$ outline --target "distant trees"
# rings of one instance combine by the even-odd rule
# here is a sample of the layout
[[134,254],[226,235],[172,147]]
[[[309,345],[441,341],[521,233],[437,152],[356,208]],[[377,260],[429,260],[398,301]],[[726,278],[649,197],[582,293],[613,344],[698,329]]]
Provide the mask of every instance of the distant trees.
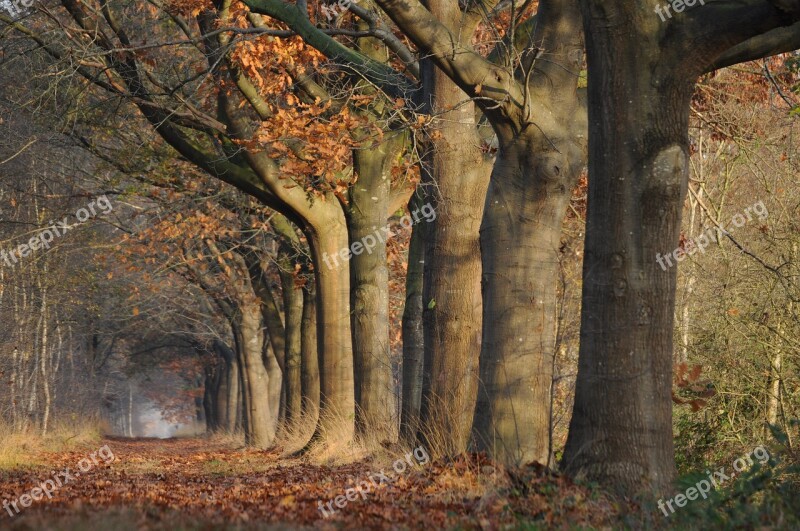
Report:
[[[0,125],[5,142],[0,147],[0,329],[0,423],[17,431],[33,431],[46,435],[71,415],[75,420],[97,419],[108,374],[102,370],[108,355],[109,338],[94,334],[102,320],[102,282],[92,248],[110,233],[95,220],[80,222],[75,214],[96,199],[78,180],[67,182],[65,175],[74,175],[73,160],[44,134],[42,140],[20,138],[22,131],[42,133],[16,116]],[[71,227],[57,237],[49,233],[43,242],[42,235],[56,222]],[[70,268],[59,267],[65,263],[75,265]]]
[[[690,388],[678,389],[678,398],[686,403],[675,411],[676,457],[680,470],[696,469],[725,452],[733,455],[742,447],[773,439],[771,428],[787,434],[787,445],[796,445],[796,428],[791,424],[800,414],[793,390],[798,386],[797,356],[798,292],[796,255],[797,231],[798,190],[791,183],[798,170],[800,148],[784,128],[798,118],[786,114],[792,107],[791,97],[786,91],[787,101],[781,97],[768,77],[758,78],[746,91],[726,90],[767,69],[777,82],[794,85],[793,71],[782,67],[792,59],[777,58],[722,72],[701,82],[692,102],[690,145],[696,156],[692,157],[689,189],[683,234],[687,238],[697,234],[705,227],[732,228],[729,235],[719,232],[719,239],[704,252],[681,264],[678,273],[675,362],[687,363],[689,370],[701,369],[698,380]],[[762,214],[739,228],[732,221],[744,207],[763,202]],[[690,401],[700,398],[704,406],[695,412]],[[740,134],[746,129],[758,134]]]

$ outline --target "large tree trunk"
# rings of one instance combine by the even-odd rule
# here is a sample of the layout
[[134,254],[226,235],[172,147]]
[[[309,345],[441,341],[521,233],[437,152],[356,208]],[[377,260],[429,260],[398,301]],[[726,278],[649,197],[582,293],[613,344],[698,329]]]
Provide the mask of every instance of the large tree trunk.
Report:
[[[473,434],[478,448],[487,450],[494,458],[509,464],[535,462],[551,464],[551,395],[554,357],[556,344],[559,256],[561,228],[571,194],[585,165],[587,127],[584,101],[578,88],[578,73],[582,68],[583,50],[581,14],[574,0],[553,0],[540,3],[532,40],[539,49],[539,55],[528,49],[522,55],[521,72],[531,70],[525,89],[526,101],[511,123],[494,118],[494,127],[498,136],[499,150],[487,196],[481,235],[483,275],[483,334],[480,369],[481,386],[476,409]],[[547,60],[535,59],[543,52]]]
[[[424,359],[423,299],[424,247],[427,223],[416,224],[413,228],[408,254],[408,262],[406,282],[406,298],[402,320],[403,352],[402,393],[401,436],[407,441],[413,441],[420,427],[420,417],[422,400]],[[411,208],[418,208],[422,206],[422,196],[417,194],[411,204]]]
[[[492,164],[481,150],[481,140],[477,131],[475,107],[468,96],[438,68],[424,71],[423,81],[435,120],[431,140],[433,149],[431,173],[435,187],[431,197],[437,218],[426,229],[426,241],[423,298],[423,314],[425,357],[425,381],[423,386],[421,434],[435,453],[454,455],[464,452],[468,447],[477,391],[478,367],[481,337],[482,306],[480,286],[481,274],[479,231]],[[458,3],[436,0],[429,3],[431,11],[442,20],[457,21],[461,15]],[[461,36],[467,41],[472,31],[468,30]]]
[[589,70],[590,172],[585,256],[580,356],[574,407],[564,460],[567,470],[630,494],[646,492],[667,493],[675,475],[671,394],[676,267],[661,267],[666,255],[677,249],[682,209],[688,182],[688,115],[694,84],[699,75],[719,64],[745,60],[786,50],[793,32],[777,33],[766,47],[756,36],[800,20],[798,2],[712,2],[686,10],[682,15],[660,21],[652,15],[664,6],[657,0],[632,3],[619,0],[582,0],[586,33]]
[[576,145],[569,147],[569,138],[560,143],[561,154],[554,152],[548,140],[521,137],[515,145],[502,145],[492,176],[481,232],[481,248],[483,255],[484,326],[480,374],[481,388],[476,409],[474,431],[476,444],[504,463],[521,464],[534,461],[544,464],[550,463],[551,391],[557,327],[559,253],[562,221],[574,187],[583,167],[583,155]]
[[256,304],[244,304],[240,301],[235,332],[238,336],[237,351],[241,372],[245,438],[247,444],[262,449],[269,448],[273,442],[276,426],[276,420],[270,407],[270,390],[268,373],[263,360],[264,339],[260,306]]
[[389,339],[389,320],[388,271],[386,249],[387,234],[386,230],[391,188],[390,168],[395,150],[393,141],[387,140],[372,148],[355,150],[353,156],[357,180],[350,191],[350,202],[347,212],[349,237],[353,256],[350,262],[353,347],[355,375],[355,394],[358,411],[357,417],[359,429],[381,440],[395,440],[397,435],[395,418],[396,404]]
[[[398,434],[397,399],[392,366],[389,329],[389,273],[387,264],[386,243],[388,238],[387,219],[400,205],[394,205],[391,170],[407,140],[406,134],[401,131],[389,131],[377,145],[363,145],[353,151],[353,167],[356,180],[350,188],[346,213],[353,254],[351,262],[351,282],[352,326],[358,430],[370,434],[371,439],[394,441]],[[357,40],[358,49],[363,54],[378,62],[389,63],[388,49],[378,38],[366,37]],[[364,20],[358,20],[359,30],[369,30],[370,24]],[[367,142],[373,142],[370,132],[366,132]],[[375,89],[365,86],[365,92],[369,93]]]
[[662,43],[653,35],[631,29],[620,32],[604,24],[604,17],[593,11],[586,15],[589,70],[590,169],[579,364],[574,407],[564,459],[566,470],[630,492],[666,491],[675,476],[671,399],[676,267],[661,269],[656,258],[677,248],[688,179],[688,119],[693,83],[674,75],[659,77],[658,73],[672,72],[673,68],[652,66],[673,56],[661,57]]

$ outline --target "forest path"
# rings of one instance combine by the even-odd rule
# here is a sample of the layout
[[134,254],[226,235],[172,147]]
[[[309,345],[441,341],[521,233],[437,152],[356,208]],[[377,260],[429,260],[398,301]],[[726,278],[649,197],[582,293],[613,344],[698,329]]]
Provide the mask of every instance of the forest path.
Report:
[[[496,529],[500,524],[534,520],[543,523],[599,524],[597,517],[608,516],[610,507],[606,501],[588,502],[584,491],[560,478],[544,476],[534,468],[523,469],[524,478],[502,472],[476,456],[446,463],[428,462],[406,455],[406,469],[398,473],[391,468],[399,461],[363,462],[339,466],[315,465],[299,459],[281,457],[279,453],[233,448],[204,439],[136,439],[106,438],[96,447],[36,456],[26,468],[0,472],[0,529],[121,531],[137,529],[409,529]],[[524,497],[518,493],[520,481],[533,488]],[[320,506],[335,509],[335,513],[324,516]],[[362,493],[353,490],[347,491],[362,481]]]

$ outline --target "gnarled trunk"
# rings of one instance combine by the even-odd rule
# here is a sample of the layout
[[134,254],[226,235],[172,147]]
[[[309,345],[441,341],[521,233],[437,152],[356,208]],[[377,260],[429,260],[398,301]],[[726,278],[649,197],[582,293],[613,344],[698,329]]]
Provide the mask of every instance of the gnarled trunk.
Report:
[[480,366],[481,386],[476,410],[473,434],[478,448],[486,449],[494,458],[509,464],[533,462],[551,464],[551,393],[556,337],[557,293],[561,228],[571,194],[585,165],[587,128],[585,106],[578,83],[583,60],[583,43],[580,11],[575,0],[550,0],[540,3],[528,47],[521,55],[518,76],[525,75],[525,85],[519,85],[524,101],[510,113],[509,119],[496,115],[491,106],[486,109],[498,138],[499,150],[487,196],[481,231],[481,247],[483,263],[483,335]]

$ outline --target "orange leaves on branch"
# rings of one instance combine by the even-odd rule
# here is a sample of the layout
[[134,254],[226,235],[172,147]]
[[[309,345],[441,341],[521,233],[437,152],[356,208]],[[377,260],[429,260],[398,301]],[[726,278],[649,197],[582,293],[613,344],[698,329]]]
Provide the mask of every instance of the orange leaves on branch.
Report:
[[[332,101],[310,101],[301,99],[294,91],[295,77],[305,74],[307,70],[319,70],[325,59],[320,53],[308,46],[299,38],[276,38],[265,36],[236,43],[231,56],[233,61],[254,85],[269,108],[270,116],[264,120],[252,139],[239,143],[246,149],[264,152],[279,164],[283,178],[291,179],[310,193],[326,193],[332,188],[319,186],[335,181],[351,163],[351,151],[381,137],[379,129],[371,126],[368,120],[351,112],[350,107],[360,108],[374,104],[375,96],[370,95],[350,94],[345,104],[334,109]],[[360,131],[360,143],[353,139],[353,131]]]
[[[368,131],[373,138],[380,138],[380,132],[366,119],[354,114],[346,106],[334,113],[331,101],[323,102],[304,103],[289,94],[286,99],[287,105],[290,101],[295,104],[278,107],[272,118],[264,122],[255,137],[255,149],[264,149],[280,165],[283,176],[303,185],[308,192],[325,192],[333,189],[342,172],[351,165],[351,151],[371,141],[356,141],[351,133],[357,130]],[[319,189],[320,179],[330,186],[326,189]]]
[[[267,36],[237,42],[231,54],[231,59],[258,89],[263,98],[272,95],[284,95],[291,87],[293,83],[292,74],[299,75],[304,74],[307,68],[317,69],[324,58],[320,53],[305,44],[299,37],[278,39]],[[246,25],[246,19],[241,24]]]

